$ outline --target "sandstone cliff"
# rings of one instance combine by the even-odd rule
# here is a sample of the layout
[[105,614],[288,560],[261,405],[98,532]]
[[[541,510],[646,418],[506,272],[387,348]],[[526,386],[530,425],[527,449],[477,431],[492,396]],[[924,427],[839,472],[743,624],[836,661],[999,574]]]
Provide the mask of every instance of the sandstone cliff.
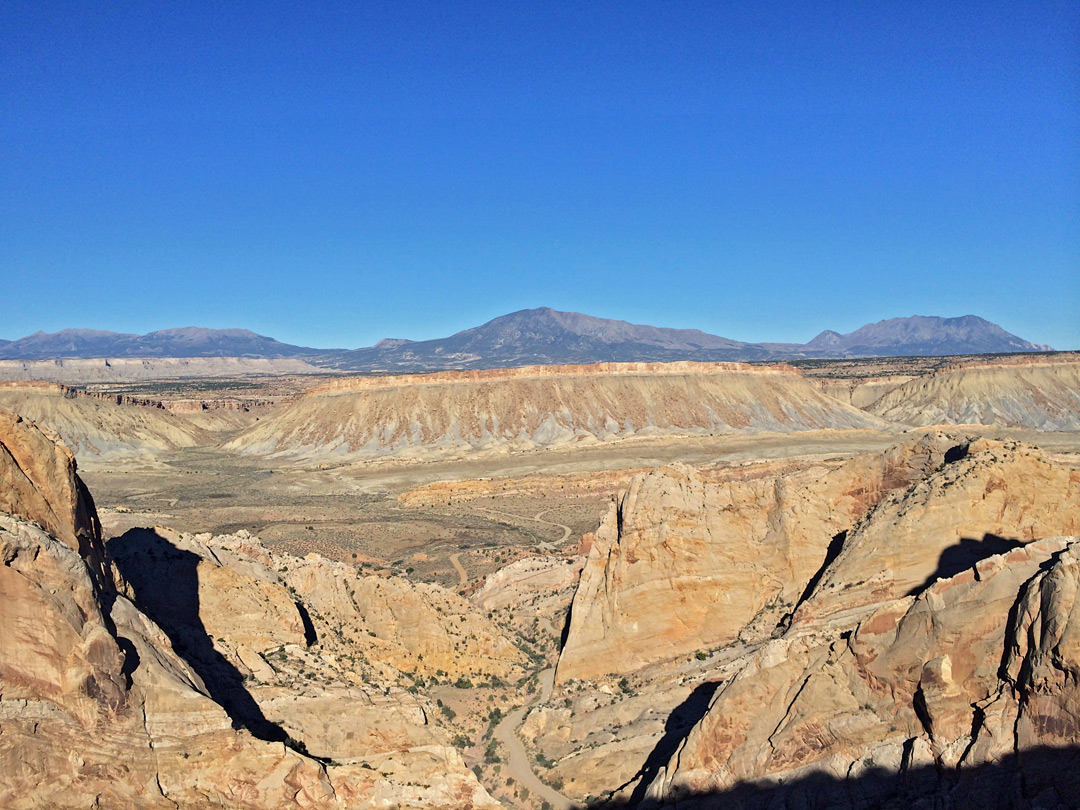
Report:
[[74,456],[55,434],[9,411],[0,409],[0,512],[33,522],[80,554],[88,566],[99,588],[104,588],[111,580],[106,564],[100,525],[95,507],[89,492],[77,474]]
[[[615,805],[653,802],[706,807],[901,807],[931,795],[944,808],[1046,806],[1031,801],[1041,789],[1061,803],[1075,786],[1055,774],[1074,767],[1080,738],[1074,692],[1073,583],[1080,547],[1058,537],[1080,533],[1080,474],[1024,444],[928,432],[881,453],[757,479],[674,466],[636,477],[598,530],[576,592],[553,699],[530,714],[521,733],[558,760],[554,772],[575,786],[579,798],[615,791]],[[990,787],[980,794],[971,787],[983,778]]]
[[[743,639],[767,638],[808,592],[810,584],[840,548],[847,548],[846,533],[876,504],[891,493],[902,492],[943,465],[957,438],[932,432],[882,453],[856,458],[836,468],[814,467],[790,475],[709,483],[687,466],[667,467],[634,479],[618,505],[613,504],[598,530],[573,603],[569,632],[559,660],[557,681],[629,672],[648,664]],[[936,539],[941,548],[956,539],[952,532]]]
[[930,807],[996,808],[1072,806],[1080,791],[1080,758],[1075,747],[1080,737],[1076,595],[1080,579],[1080,541],[1053,537],[989,558],[950,579],[940,580],[921,593],[884,604],[842,636],[825,641],[795,632],[769,643],[748,658],[737,675],[721,683],[705,713],[647,789],[651,800],[683,806],[781,806],[824,807],[897,806],[904,798]]
[[[270,575],[256,544],[224,543],[218,552],[201,540],[142,536],[145,545],[135,554],[157,555],[156,564],[141,570],[128,559],[119,566],[122,592],[115,591],[96,527],[96,514],[75,472],[71,454],[36,427],[11,415],[0,417],[0,618],[0,805],[12,808],[60,807],[163,808],[211,806],[233,808],[392,806],[401,807],[497,807],[447,741],[448,733],[431,724],[425,704],[396,681],[353,682],[344,677],[359,667],[323,648],[314,635],[334,636],[333,628],[310,616],[286,586]],[[262,656],[274,650],[274,664]]]
[[819,583],[795,613],[795,624],[810,625],[832,617],[844,623],[878,603],[918,592],[940,577],[948,577],[972,565],[980,558],[1044,537],[1080,534],[1080,473],[1051,461],[1041,450],[1018,442],[982,439],[957,445],[949,461],[901,493],[883,499],[849,532],[837,557],[823,573]]

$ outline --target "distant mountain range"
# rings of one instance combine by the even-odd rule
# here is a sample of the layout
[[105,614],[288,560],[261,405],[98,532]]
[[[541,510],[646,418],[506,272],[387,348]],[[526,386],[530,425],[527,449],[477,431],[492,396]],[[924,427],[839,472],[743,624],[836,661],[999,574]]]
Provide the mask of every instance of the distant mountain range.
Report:
[[420,371],[461,368],[497,368],[536,364],[582,364],[613,361],[748,361],[879,356],[926,356],[1051,351],[1050,347],[1031,343],[974,314],[956,318],[917,316],[884,320],[843,335],[828,329],[806,344],[741,342],[692,329],[660,328],[542,308],[513,312],[446,338],[423,341],[385,339],[371,347],[352,350],[318,349],[289,345],[241,328],[217,330],[192,327],[163,330],[143,335],[72,329],[49,334],[40,332],[12,341],[0,341],[0,359],[31,359],[107,357],[222,357],[303,358],[324,367],[367,372]]
[[17,340],[0,342],[0,359],[17,359],[159,357],[248,357],[271,358],[317,356],[328,351],[286,344],[245,329],[210,329],[196,326],[156,331],[143,335],[80,329],[67,329],[54,333],[37,332]]

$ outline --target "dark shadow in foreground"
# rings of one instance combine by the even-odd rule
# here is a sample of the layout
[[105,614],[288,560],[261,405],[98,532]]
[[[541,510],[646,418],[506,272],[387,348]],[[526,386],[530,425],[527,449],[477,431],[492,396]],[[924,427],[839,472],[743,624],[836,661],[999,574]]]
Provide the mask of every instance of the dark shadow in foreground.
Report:
[[1074,810],[1080,806],[1080,745],[1060,748],[1040,747],[1009,755],[994,763],[955,769],[931,765],[907,768],[899,773],[871,766],[862,776],[845,779],[817,774],[778,783],[741,784],[726,790],[695,794],[673,795],[661,803],[637,798],[592,803],[592,808],[677,808],[684,810],[865,810]]
[[200,618],[197,567],[200,559],[195,553],[177,548],[151,529],[133,529],[109,542],[108,551],[123,578],[131,585],[137,606],[160,626],[169,638],[176,653],[185,660],[203,682],[210,697],[227,712],[235,728],[246,728],[254,736],[265,741],[295,744],[281,727],[267,719],[245,686],[242,674],[216,649]]

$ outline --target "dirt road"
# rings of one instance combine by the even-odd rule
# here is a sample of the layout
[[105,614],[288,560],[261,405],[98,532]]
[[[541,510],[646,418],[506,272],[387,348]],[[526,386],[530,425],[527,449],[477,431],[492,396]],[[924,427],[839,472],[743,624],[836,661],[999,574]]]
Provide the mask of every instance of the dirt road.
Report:
[[541,517],[554,509],[545,509],[532,516],[521,515],[499,510],[476,506],[475,510],[499,517],[509,518],[513,520],[527,520],[558,528],[563,531],[562,537],[555,543],[544,541],[538,541],[538,547],[545,550],[556,550],[557,546],[563,544],[570,536],[572,529],[567,525],[546,520]]
[[534,794],[549,802],[555,810],[572,810],[577,806],[560,793],[538,779],[532,769],[531,764],[523,746],[515,731],[522,722],[527,711],[532,705],[549,699],[553,688],[554,669],[549,669],[539,673],[540,693],[532,702],[509,713],[496,727],[494,734],[495,738],[506,747],[509,753],[508,770],[515,780]]
[[452,553],[449,558],[451,563],[458,575],[461,587],[467,587],[469,583],[466,569],[463,566],[460,561],[460,553]]

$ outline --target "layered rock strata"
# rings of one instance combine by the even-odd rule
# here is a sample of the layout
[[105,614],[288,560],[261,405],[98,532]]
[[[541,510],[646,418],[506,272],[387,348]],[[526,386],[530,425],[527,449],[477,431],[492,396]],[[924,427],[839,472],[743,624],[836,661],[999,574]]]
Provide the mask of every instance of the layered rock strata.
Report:
[[[130,561],[121,566],[120,591],[115,590],[94,514],[69,452],[33,425],[12,416],[0,415],[0,684],[0,805],[7,808],[68,807],[165,808],[206,806],[236,808],[391,806],[402,807],[498,807],[447,743],[447,733],[432,725],[424,702],[394,682],[354,685],[326,673],[350,670],[310,636],[316,627],[286,585],[261,577],[257,561],[231,568],[207,562],[194,552],[163,539],[143,550],[159,555],[172,579],[141,581]],[[262,678],[274,679],[256,701],[251,688]],[[296,667],[297,661],[321,673],[317,682]],[[157,623],[129,595],[159,614]],[[262,656],[269,648],[281,652],[273,663]]]
[[846,807],[899,806],[906,800],[940,808],[1070,807],[1080,793],[1080,705],[1077,589],[1080,585],[1080,540],[1053,537],[981,561],[969,570],[937,582],[919,594],[884,603],[845,634],[828,640],[795,631],[752,654],[734,677],[720,685],[706,712],[646,791],[651,803],[677,803],[679,807],[758,806]]
[[[709,483],[689,467],[677,465],[634,478],[619,504],[613,504],[596,535],[572,607],[569,631],[558,665],[557,681],[631,672],[645,665],[733,642],[766,639],[804,599],[833,583],[816,584],[835,556],[850,557],[869,533],[874,544],[890,533],[889,552],[906,566],[888,574],[875,562],[861,559],[862,576],[845,573],[847,584],[889,575],[900,589],[914,587],[937,569],[939,555],[962,538],[1020,533],[1022,542],[1074,530],[1073,512],[1050,509],[1061,491],[1080,498],[1075,474],[1050,463],[1037,451],[985,441],[985,454],[950,463],[970,442],[931,432],[881,453],[856,458],[836,468],[812,467],[790,475]],[[885,500],[912,517],[894,532],[895,515],[880,505]],[[985,556],[1001,549],[992,541],[973,550]]]
[[337,380],[313,389],[228,442],[225,447],[242,453],[303,458],[430,458],[480,452],[505,452],[592,444],[641,436],[691,436],[743,432],[830,429],[889,429],[888,422],[822,394],[794,368],[715,363],[607,364],[592,366],[558,366]]
[[949,366],[925,376],[913,379],[886,392],[867,407],[868,411],[892,422],[913,425],[964,424],[1003,425],[1013,427],[1025,426],[1045,430],[1080,430],[1080,357],[1071,353],[1045,358],[970,362]]
[[159,453],[210,443],[210,434],[183,418],[171,413],[155,402],[118,402],[116,397],[103,397],[76,393],[64,386],[47,383],[0,383],[0,408],[16,411],[25,418],[47,427],[56,433],[83,463],[124,460],[152,462]]

